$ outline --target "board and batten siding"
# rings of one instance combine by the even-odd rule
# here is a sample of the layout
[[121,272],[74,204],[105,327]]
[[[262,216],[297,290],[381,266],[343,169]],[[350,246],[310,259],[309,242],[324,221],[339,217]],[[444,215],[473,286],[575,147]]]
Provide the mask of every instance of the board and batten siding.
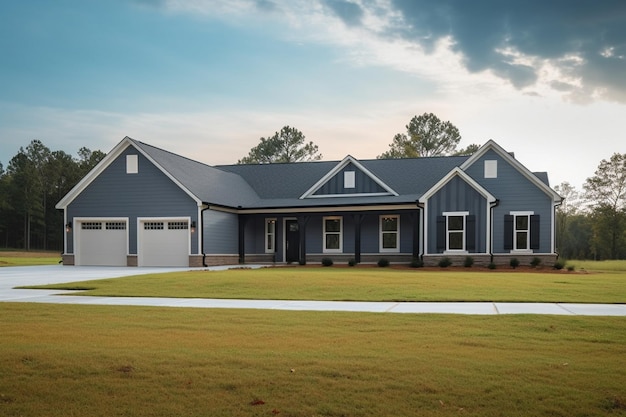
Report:
[[[552,198],[495,151],[490,150],[464,171],[499,200],[499,204],[493,209],[493,252],[497,254],[511,252],[504,249],[504,216],[516,211],[531,212],[540,216],[540,246],[536,253],[552,253],[551,239],[552,231],[551,223],[553,214],[553,205]],[[485,160],[497,161],[497,178],[485,178]]]
[[[174,217],[189,218],[193,221],[198,221],[198,208],[197,203],[168,177],[133,147],[129,147],[87,186],[67,207],[67,218],[70,223],[75,217],[86,218],[129,218],[129,255],[137,254],[137,217],[169,218]],[[137,162],[138,173],[127,174],[126,155],[138,155]],[[67,253],[74,253],[74,244],[72,235],[70,232],[67,236]],[[191,254],[198,254],[198,240],[191,237]]]
[[427,245],[427,253],[432,254],[438,253],[437,246],[437,218],[445,212],[469,212],[469,215],[475,216],[475,237],[473,253],[487,253],[487,199],[459,176],[455,176],[432,196],[428,201],[427,217],[426,221],[428,230]]
[[[353,164],[349,163],[335,175],[331,178],[318,190],[313,194],[317,196],[330,195],[372,193],[386,193],[385,189],[377,183],[359,168]],[[345,172],[354,172],[354,187],[346,188],[344,182]]]

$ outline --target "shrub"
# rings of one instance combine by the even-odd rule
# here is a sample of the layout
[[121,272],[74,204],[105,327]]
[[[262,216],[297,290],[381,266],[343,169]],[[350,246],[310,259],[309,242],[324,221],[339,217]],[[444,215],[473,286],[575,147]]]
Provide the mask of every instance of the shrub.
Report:
[[331,258],[325,257],[326,258],[322,258],[321,262],[323,266],[324,266],[328,267],[333,265],[333,260]]
[[447,257],[441,258],[438,264],[441,268],[445,268],[450,266],[452,265],[452,261]]
[[353,258],[351,258],[350,260],[349,258],[348,265],[352,267],[356,265],[357,263],[355,259]]
[[411,267],[414,268],[420,268],[424,266],[424,263],[422,259],[416,257],[414,258],[413,258],[410,264]]
[[534,267],[538,267],[541,263],[541,259],[538,257],[534,257],[530,263],[531,267],[536,268]]
[[569,272],[573,272],[575,270],[575,266],[573,265],[569,265],[568,264],[567,269]]
[[509,265],[514,269],[518,267],[520,263],[518,259],[516,258],[511,258]]
[[470,267],[474,264],[474,260],[473,257],[469,256],[466,256],[464,262],[464,266],[469,268]]
[[556,260],[553,266],[554,269],[559,270],[563,269],[565,266],[565,261],[561,260]]
[[390,264],[389,260],[385,258],[380,258],[377,264],[380,267],[388,267]]
[[488,265],[488,268],[492,270],[496,269],[497,266],[496,265],[494,262],[490,262]]

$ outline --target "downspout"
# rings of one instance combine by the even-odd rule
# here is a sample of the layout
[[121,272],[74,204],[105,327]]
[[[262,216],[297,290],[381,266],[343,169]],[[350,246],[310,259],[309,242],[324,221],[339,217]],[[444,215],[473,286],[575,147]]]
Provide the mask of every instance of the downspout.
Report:
[[499,199],[496,199],[494,202],[490,203],[490,208],[491,214],[490,212],[489,237],[489,248],[490,262],[493,263],[493,256],[494,258],[493,249],[493,243],[494,239],[493,234],[494,226],[493,228],[494,220],[494,216],[493,211],[499,204]]
[[[426,244],[425,240],[424,231],[425,227],[423,227],[424,223],[424,214],[425,204],[417,200],[416,204],[418,208],[418,214],[416,222],[416,227],[419,231],[419,236],[417,237],[418,249],[418,256],[420,260],[423,260],[423,249]],[[422,244],[420,248],[420,246],[420,240]]]
[[558,260],[560,256],[558,252],[556,251],[557,245],[556,239],[557,229],[557,208],[562,205],[565,199],[565,198],[561,197],[561,200],[553,203],[552,234],[552,247],[553,251],[556,255],[556,259]]
[[206,263],[206,256],[204,242],[204,212],[210,209],[210,205],[207,203],[203,203],[202,205],[207,207],[202,208],[200,212],[200,225],[198,228],[198,232],[200,235],[200,244],[202,255],[202,263],[203,267],[209,267]]

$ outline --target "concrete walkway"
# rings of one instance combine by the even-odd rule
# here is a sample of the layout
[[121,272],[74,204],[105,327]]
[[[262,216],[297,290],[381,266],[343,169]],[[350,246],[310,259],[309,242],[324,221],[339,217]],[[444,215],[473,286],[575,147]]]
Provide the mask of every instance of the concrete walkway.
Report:
[[[14,289],[18,286],[40,285],[120,277],[124,276],[189,270],[189,268],[138,268],[116,267],[68,267],[53,265],[55,266],[7,267],[0,268],[0,302],[28,302],[66,304],[176,307],[256,309],[315,311],[332,311],[422,314],[426,313],[488,315],[509,314],[585,315],[590,316],[626,316],[626,304],[581,304],[559,303],[443,302],[361,302],[315,301],[255,300],[180,298],[61,296],[72,291]],[[201,269],[220,270],[229,267],[213,267]]]

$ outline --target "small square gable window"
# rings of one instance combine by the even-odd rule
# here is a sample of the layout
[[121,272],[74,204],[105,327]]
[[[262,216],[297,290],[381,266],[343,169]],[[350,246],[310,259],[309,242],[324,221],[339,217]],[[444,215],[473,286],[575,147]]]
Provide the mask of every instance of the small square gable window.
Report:
[[484,178],[497,178],[498,176],[498,161],[496,160],[485,160],[484,163]]
[[138,155],[127,155],[126,158],[126,170],[127,174],[137,174],[138,172]]
[[344,174],[344,188],[355,188],[355,171],[345,171]]

